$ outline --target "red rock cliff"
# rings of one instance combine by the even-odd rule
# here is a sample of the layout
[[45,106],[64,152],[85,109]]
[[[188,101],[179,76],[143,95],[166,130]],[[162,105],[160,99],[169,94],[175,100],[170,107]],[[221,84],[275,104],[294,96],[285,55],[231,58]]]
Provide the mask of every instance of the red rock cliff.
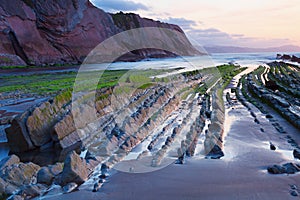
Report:
[[[23,60],[26,64],[30,65],[80,63],[96,45],[108,38],[116,34],[128,29],[144,27],[155,27],[168,28],[183,33],[180,27],[143,18],[134,14],[125,14],[121,13],[115,14],[109,14],[100,9],[95,7],[87,0],[45,0],[41,1],[37,0],[0,0],[0,65],[13,65],[10,62],[11,55],[15,55]],[[130,60],[140,59],[148,57],[159,57],[172,56],[172,54],[163,51],[151,49],[142,51],[132,52]],[[182,47],[184,56],[199,54],[192,46],[186,37],[184,38],[174,39],[176,43]]]

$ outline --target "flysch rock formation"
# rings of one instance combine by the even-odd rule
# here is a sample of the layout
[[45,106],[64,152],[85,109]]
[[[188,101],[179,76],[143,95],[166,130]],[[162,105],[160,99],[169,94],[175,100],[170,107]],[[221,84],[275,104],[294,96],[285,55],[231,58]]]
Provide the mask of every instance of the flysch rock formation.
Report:
[[[194,155],[199,136],[204,128],[210,103],[209,96],[196,94],[184,98],[184,88],[192,88],[203,84],[204,80],[191,77],[179,76],[176,81],[153,85],[145,89],[136,89],[130,97],[126,99],[126,94],[116,92],[117,88],[106,88],[98,90],[96,96],[96,102],[92,103],[86,96],[75,99],[85,104],[78,104],[78,108],[71,104],[71,93],[68,91],[23,113],[13,120],[12,126],[6,129],[8,141],[12,153],[35,150],[40,150],[51,147],[62,149],[68,152],[59,161],[49,165],[39,167],[31,177],[35,179],[21,188],[14,183],[11,190],[6,185],[11,184],[10,179],[6,178],[2,181],[4,185],[2,190],[7,194],[14,194],[23,196],[36,196],[46,194],[51,185],[56,184],[60,192],[66,192],[71,191],[90,177],[95,167],[101,165],[102,167],[100,181],[95,187],[95,191],[101,187],[101,181],[107,176],[106,171],[121,161],[138,145],[143,142],[147,142],[146,137],[151,139],[144,152],[140,153],[138,160],[150,157],[149,164],[153,167],[159,167],[166,157],[178,158],[183,163],[182,157]],[[2,167],[10,170],[13,163],[19,163],[18,166],[34,165],[23,161],[16,156],[12,156],[3,161]],[[74,146],[87,151],[86,155],[80,157],[74,150]],[[96,119],[92,117],[91,112],[92,104],[98,113]],[[27,191],[27,187],[36,187],[33,194]],[[164,141],[163,145],[158,141]],[[74,123],[76,117],[76,126]]]
[[[94,6],[87,0],[48,0],[44,1],[32,0],[0,0],[0,65],[34,65],[75,64],[82,63],[88,54],[99,44],[106,39],[119,33],[130,29],[146,27],[156,27],[170,29],[182,34],[184,33],[179,26],[163,23],[149,19],[143,18],[135,14],[125,14],[121,12],[116,14],[109,14]],[[135,61],[150,57],[154,58],[175,56],[173,53],[158,49],[138,49],[127,53],[118,60],[127,61]],[[171,42],[177,45],[180,50],[181,56],[201,55],[191,44],[186,37],[173,37]],[[158,37],[163,42],[165,38],[170,38],[165,34],[160,34]],[[113,49],[117,49],[120,44],[115,42]],[[121,42],[126,43],[126,38]]]

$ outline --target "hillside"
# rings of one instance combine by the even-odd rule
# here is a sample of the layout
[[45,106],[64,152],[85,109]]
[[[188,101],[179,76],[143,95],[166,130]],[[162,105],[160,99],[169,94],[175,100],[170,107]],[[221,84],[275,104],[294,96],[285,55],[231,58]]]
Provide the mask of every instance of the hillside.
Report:
[[[180,27],[143,18],[137,15],[120,13],[112,15],[92,5],[89,0],[48,0],[43,2],[35,0],[0,0],[0,38],[1,42],[0,47],[0,65],[33,65],[74,64],[81,63],[93,48],[106,39],[128,29],[146,27],[156,27],[165,28],[178,31],[178,33],[183,33]],[[148,49],[144,51],[139,50],[131,53],[130,57],[128,61],[133,61],[149,57],[165,57],[174,56],[173,54],[165,51],[152,49]],[[180,48],[180,53],[187,56],[192,55],[199,54],[184,35],[172,38],[172,42],[176,43]],[[169,36],[162,34],[156,37],[162,41]],[[117,49],[121,43],[116,43],[111,49]],[[121,60],[127,61],[124,57]]]

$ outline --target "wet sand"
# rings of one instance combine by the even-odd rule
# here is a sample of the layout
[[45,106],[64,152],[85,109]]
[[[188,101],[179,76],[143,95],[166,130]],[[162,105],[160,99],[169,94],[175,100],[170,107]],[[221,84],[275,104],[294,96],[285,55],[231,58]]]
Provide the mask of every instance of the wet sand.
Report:
[[[94,200],[98,199],[111,200],[148,200],[158,199],[169,200],[215,199],[298,199],[290,195],[290,185],[296,185],[300,188],[300,174],[292,175],[271,175],[267,173],[267,167],[276,164],[280,164],[288,162],[298,162],[293,159],[292,154],[293,149],[286,139],[285,135],[279,133],[265,117],[264,115],[251,105],[251,110],[255,113],[260,124],[256,123],[251,115],[249,110],[238,102],[232,107],[226,105],[226,109],[225,136],[224,150],[225,156],[220,160],[207,160],[200,157],[188,158],[184,165],[178,165],[172,164],[161,170],[149,173],[138,174],[134,174],[119,172],[110,177],[100,190],[94,194],[91,187],[76,192],[45,199],[62,199],[66,200],[77,199]],[[296,142],[300,143],[300,132],[279,116],[275,114],[275,118],[279,121],[281,125]],[[277,151],[271,151],[269,147],[270,140],[277,146]],[[264,133],[259,129],[264,128]],[[231,88],[236,84],[232,83]]]

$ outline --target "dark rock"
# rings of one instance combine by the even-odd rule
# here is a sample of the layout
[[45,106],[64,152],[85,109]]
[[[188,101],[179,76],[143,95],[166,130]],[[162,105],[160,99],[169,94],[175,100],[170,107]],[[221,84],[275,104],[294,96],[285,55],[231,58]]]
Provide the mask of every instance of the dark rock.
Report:
[[268,172],[271,174],[294,174],[298,172],[300,172],[300,165],[298,165],[294,163],[287,163],[281,166],[279,165],[273,165],[272,167],[268,167]]
[[165,145],[169,145],[175,140],[170,136],[168,136],[167,141],[166,139]]
[[178,158],[175,163],[176,164],[183,165],[184,164],[184,160],[183,155],[182,157]]
[[103,171],[99,177],[101,179],[105,179],[110,176],[109,175],[108,173],[103,173]]
[[290,186],[292,190],[297,190],[298,189],[296,185],[292,185]]
[[216,144],[213,148],[206,156],[207,160],[208,158],[213,159],[219,159],[224,156],[224,153],[221,148],[217,145]]
[[299,196],[299,193],[297,191],[293,190],[289,192],[291,193],[290,194],[295,197]]
[[44,144],[44,145],[40,147],[40,150],[41,152],[46,151],[53,148],[54,144],[54,142],[52,141],[48,142],[50,143]]
[[292,174],[296,173],[300,171],[300,165],[298,165],[294,163],[289,163],[285,164],[282,166],[286,168],[286,173],[288,174]]
[[94,184],[93,192],[95,192],[100,191],[98,190],[102,187],[103,183],[100,183],[98,182]]
[[280,58],[279,56],[278,59],[286,60],[290,60],[291,58],[291,56],[289,55],[284,54],[284,56],[283,54]]
[[296,149],[294,149],[293,154],[294,158],[296,159],[300,159],[300,150]]
[[7,167],[11,166],[12,165],[20,163],[20,161],[19,157],[15,155],[10,155],[12,156],[9,156],[5,158],[0,161],[0,171],[1,171]]
[[272,119],[274,117],[272,115],[268,114],[266,116],[267,119]]
[[97,160],[95,156],[89,151],[88,150],[85,156],[85,159],[88,160],[95,160],[96,161]]
[[267,169],[270,174],[281,174],[286,173],[286,169],[284,167],[277,165],[275,165],[271,167],[267,167],[269,168]]
[[105,163],[101,165],[101,172],[104,173],[108,173],[109,168],[107,164],[106,165]]
[[75,190],[78,186],[76,183],[70,183],[65,186],[63,188],[64,193],[69,193]]
[[85,181],[87,180],[88,174],[88,173],[85,160],[81,159],[78,154],[77,155],[75,151],[72,151],[67,157],[64,163],[64,166],[63,171],[61,175],[60,185],[64,186],[68,184],[69,183],[73,182],[77,184],[81,184]]
[[48,167],[44,167],[42,168],[41,168],[37,174],[37,182],[40,183],[48,185],[51,185],[54,178],[54,176],[50,171]]
[[26,112],[12,120],[11,126],[5,129],[6,135],[10,149],[11,152],[16,153],[23,152],[31,150],[35,148],[30,138],[26,125],[26,119],[30,113]]
[[291,59],[292,62],[296,62],[300,63],[300,58],[297,57],[293,55]]
[[274,151],[276,150],[276,146],[274,144],[270,143],[270,149]]
[[275,81],[271,80],[267,81],[266,82],[266,88],[267,88],[271,90],[275,91],[279,89],[279,87]]

